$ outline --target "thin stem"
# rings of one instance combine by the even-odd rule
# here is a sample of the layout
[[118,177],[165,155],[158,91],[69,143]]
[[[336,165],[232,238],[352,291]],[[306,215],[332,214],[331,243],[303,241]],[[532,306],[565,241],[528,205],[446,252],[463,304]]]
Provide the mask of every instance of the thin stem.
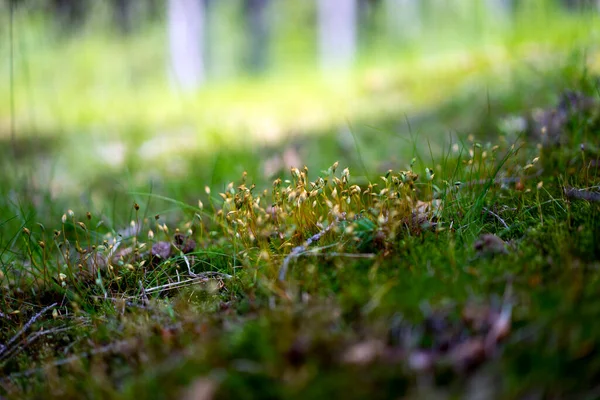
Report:
[[14,154],[16,157],[16,132],[15,109],[14,65],[14,6],[15,0],[9,0],[9,64],[10,86],[10,98],[11,120],[10,124],[11,136],[11,146]]

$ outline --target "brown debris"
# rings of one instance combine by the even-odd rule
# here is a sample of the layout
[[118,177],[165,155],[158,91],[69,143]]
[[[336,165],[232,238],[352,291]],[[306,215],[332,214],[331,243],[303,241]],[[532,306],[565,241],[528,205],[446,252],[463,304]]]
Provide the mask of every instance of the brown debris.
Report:
[[134,248],[132,247],[125,247],[115,252],[113,256],[112,257],[112,262],[117,264],[119,260],[128,258],[130,256],[134,254]]
[[160,241],[154,244],[153,245],[151,251],[151,256],[154,257],[164,260],[168,259],[171,256],[172,252],[171,244],[169,242],[165,241]]
[[438,219],[437,215],[441,212],[442,204],[441,200],[437,199],[427,202],[418,200],[414,205],[413,210],[410,217],[403,220],[404,225],[411,229],[414,233],[419,234],[424,230],[435,230],[438,224]]
[[486,350],[489,354],[493,350],[496,344],[507,337],[510,332],[511,328],[512,309],[509,305],[505,305],[503,309],[500,313],[495,315],[493,319],[490,320],[491,324],[491,327],[486,337],[485,342]]
[[549,146],[562,144],[566,142],[565,129],[569,119],[576,115],[583,113],[588,113],[599,107],[598,102],[594,98],[586,96],[580,92],[570,91],[565,91],[561,96],[558,105],[554,108],[537,110],[530,116],[528,124],[528,133],[530,137],[541,142],[545,146]]
[[411,369],[416,372],[424,372],[432,370],[439,358],[438,352],[422,350],[417,350],[410,353],[408,359],[408,364]]
[[286,353],[286,358],[290,364],[294,367],[298,367],[302,365],[306,362],[307,356],[310,346],[310,341],[308,337],[303,335],[299,335],[294,341]]
[[193,381],[190,385],[184,392],[181,397],[182,399],[187,400],[210,400],[214,398],[217,390],[218,386],[217,382],[213,379],[205,377],[200,377]]
[[509,334],[511,329],[512,309],[510,302],[511,287],[509,282],[504,297],[504,302],[500,308],[485,304],[468,303],[462,308],[459,321],[452,317],[451,309],[431,312],[420,325],[416,326],[401,320],[393,324],[390,329],[388,341],[385,343],[377,339],[366,339],[348,346],[341,356],[341,363],[359,366],[365,366],[378,361],[391,364],[404,363],[415,373],[429,373],[441,368],[451,367],[457,373],[467,373],[472,371],[497,353],[500,344]]
[[518,180],[515,184],[515,190],[518,191],[523,191],[525,188],[524,183],[520,180]]
[[342,356],[342,362],[347,364],[360,365],[365,365],[374,362],[381,354],[385,348],[385,346],[383,342],[376,340],[369,340],[360,342],[350,346]]
[[565,187],[564,192],[567,198],[574,199],[578,199],[585,200],[591,202],[600,202],[600,192],[596,192],[590,191],[583,189],[578,189],[571,187]]
[[179,232],[174,234],[172,243],[167,241],[160,241],[153,244],[150,253],[150,258],[152,262],[156,262],[159,260],[165,260],[180,253],[176,250],[178,250],[184,254],[192,253],[196,248],[196,241]]
[[484,339],[480,337],[475,337],[458,344],[454,347],[452,349],[449,354],[449,358],[453,366],[459,370],[464,371],[471,370],[481,364],[486,360],[486,354],[484,342]]
[[85,263],[87,265],[87,269],[94,278],[97,274],[98,270],[103,270],[107,267],[108,263],[108,258],[104,255],[97,251],[93,251],[84,257]]
[[493,234],[482,234],[474,244],[474,248],[478,256],[494,256],[500,254],[509,254],[505,242],[497,236]]
[[194,251],[196,247],[196,242],[192,239],[186,236],[181,233],[176,233],[173,238],[173,243],[177,249],[183,252],[184,254],[188,254]]

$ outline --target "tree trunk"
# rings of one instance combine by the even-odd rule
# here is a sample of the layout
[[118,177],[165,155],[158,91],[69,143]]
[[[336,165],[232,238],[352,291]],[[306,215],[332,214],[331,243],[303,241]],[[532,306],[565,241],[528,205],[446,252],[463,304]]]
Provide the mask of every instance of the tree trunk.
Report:
[[487,0],[486,4],[491,14],[501,15],[499,16],[505,17],[509,16],[512,12],[513,8],[513,0]]
[[203,54],[205,17],[204,0],[168,0],[168,25],[170,56],[170,71],[173,82],[184,91],[192,91],[198,88],[204,79],[204,63]]
[[414,38],[420,35],[422,28],[422,18],[420,4],[420,0],[385,0],[385,7],[387,30],[391,37],[401,39]]
[[61,24],[61,28],[67,31],[76,29],[82,25],[86,16],[87,1],[81,0],[53,0],[52,3],[56,14]]
[[319,40],[320,58],[321,65],[325,70],[334,67],[347,67],[351,65],[354,59],[356,51],[356,39],[357,0],[317,0],[318,8]]
[[122,33],[127,34],[131,32],[132,26],[132,0],[113,0],[114,14],[115,21],[117,26]]
[[268,12],[269,0],[246,0],[245,5],[245,16],[247,25],[248,39],[247,46],[245,46],[245,63],[249,71],[253,73],[260,73],[266,70],[268,62],[269,52],[269,23]]

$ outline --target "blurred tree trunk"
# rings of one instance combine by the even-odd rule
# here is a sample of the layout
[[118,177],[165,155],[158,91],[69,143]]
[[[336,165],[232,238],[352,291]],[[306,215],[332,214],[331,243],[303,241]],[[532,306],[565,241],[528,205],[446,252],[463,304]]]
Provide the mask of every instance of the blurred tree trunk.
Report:
[[52,3],[54,11],[63,28],[68,29],[74,29],[79,27],[84,22],[86,15],[87,1],[83,0],[53,0]]
[[156,19],[165,14],[162,14],[163,9],[163,0],[145,0],[146,11],[148,16],[150,20],[156,20]]
[[249,36],[244,29],[243,20],[245,16],[243,12],[242,2],[238,1],[210,0],[203,0],[205,7],[205,18],[204,35],[205,51],[204,55],[206,76],[213,80],[218,80],[232,77],[239,72],[239,68],[244,60],[246,45],[245,39]]
[[357,39],[357,48],[359,49],[363,46],[370,46],[370,40],[379,30],[379,22],[377,18],[377,10],[381,3],[379,0],[358,0],[357,9],[357,15],[356,19],[357,29],[356,33]]
[[391,37],[401,39],[414,38],[420,35],[422,28],[422,18],[420,4],[420,0],[384,0],[386,18],[387,20],[387,30]]
[[513,0],[486,0],[485,5],[487,9],[486,11],[488,19],[490,22],[500,26],[510,24],[514,13],[514,7]]
[[571,9],[580,10],[600,10],[600,0],[563,0],[563,2],[567,8]]
[[131,32],[132,26],[132,0],[113,0],[114,18],[118,28],[122,33],[127,34]]
[[375,2],[371,0],[358,0],[357,9],[357,15],[358,15],[357,19],[359,22],[359,27],[361,22],[369,19],[369,14],[371,10],[372,7],[374,6]]
[[513,0],[486,0],[486,4],[491,13],[495,13],[495,12],[499,13],[503,16],[507,16],[511,14],[513,10]]
[[265,71],[267,67],[269,54],[269,23],[268,12],[269,0],[245,0],[245,17],[247,25],[248,39],[248,44],[245,48],[245,63],[251,73],[260,73]]
[[318,10],[319,39],[320,58],[321,66],[325,69],[333,67],[347,67],[351,65],[354,59],[356,51],[357,31],[356,25],[358,4],[357,0],[317,0]]
[[203,55],[205,14],[205,2],[201,0],[168,0],[168,25],[170,56],[170,70],[173,81],[181,90],[192,91],[198,88],[204,79],[204,59]]

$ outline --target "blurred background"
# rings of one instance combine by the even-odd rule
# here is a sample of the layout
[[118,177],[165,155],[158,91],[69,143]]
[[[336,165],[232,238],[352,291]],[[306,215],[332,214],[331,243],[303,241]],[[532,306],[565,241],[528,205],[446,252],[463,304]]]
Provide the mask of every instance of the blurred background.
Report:
[[61,215],[63,203],[103,212],[147,192],[197,204],[206,184],[218,191],[247,171],[249,180],[264,187],[291,167],[309,166],[311,178],[337,160],[365,182],[390,168],[404,168],[414,156],[425,166],[470,134],[493,141],[502,139],[498,119],[519,116],[532,107],[552,105],[562,90],[576,86],[582,76],[594,74],[600,67],[598,52],[600,3],[596,0],[103,0],[1,0],[0,5],[0,190],[8,208],[28,205]]

